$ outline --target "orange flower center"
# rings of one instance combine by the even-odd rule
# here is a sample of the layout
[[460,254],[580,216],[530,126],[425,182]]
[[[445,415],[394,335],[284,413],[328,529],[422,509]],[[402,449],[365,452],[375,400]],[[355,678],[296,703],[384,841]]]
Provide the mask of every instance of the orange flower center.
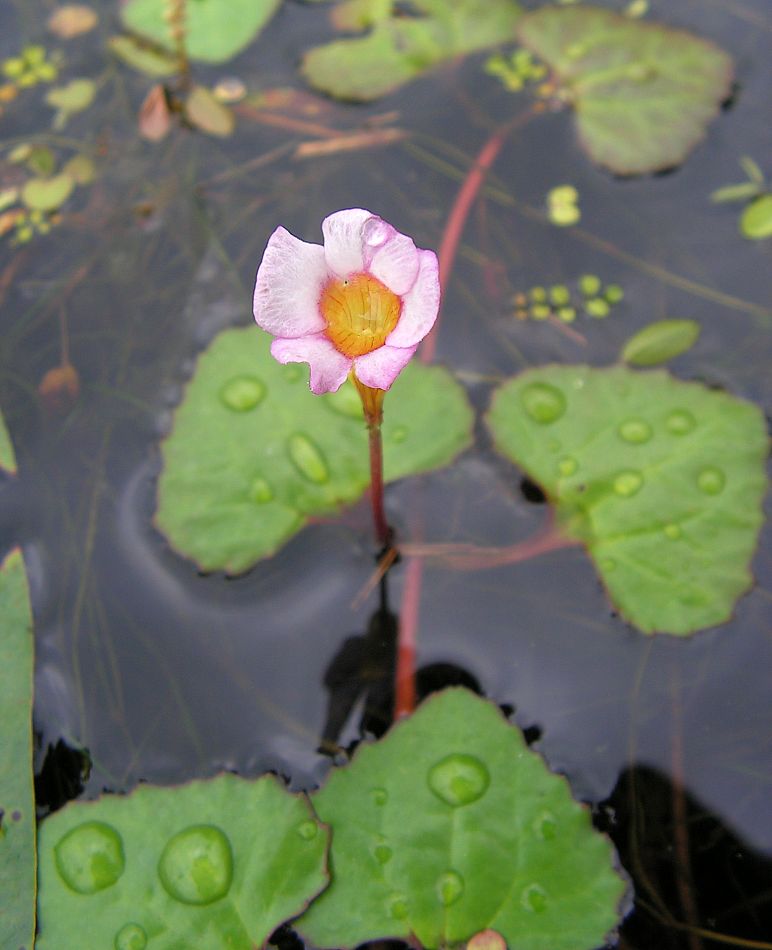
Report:
[[361,273],[342,280],[333,277],[324,287],[320,301],[321,312],[327,324],[326,334],[337,350],[350,358],[364,355],[382,346],[388,336],[398,323],[401,310],[401,301],[397,296],[371,274]]

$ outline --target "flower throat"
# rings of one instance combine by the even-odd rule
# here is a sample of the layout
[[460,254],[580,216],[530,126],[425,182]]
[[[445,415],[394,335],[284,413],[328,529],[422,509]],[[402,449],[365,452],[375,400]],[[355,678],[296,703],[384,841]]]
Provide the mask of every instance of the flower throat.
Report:
[[323,289],[320,301],[320,308],[327,325],[326,334],[337,350],[350,358],[364,355],[382,346],[398,322],[402,305],[398,297],[376,278],[366,273],[360,273],[345,279],[331,279]]

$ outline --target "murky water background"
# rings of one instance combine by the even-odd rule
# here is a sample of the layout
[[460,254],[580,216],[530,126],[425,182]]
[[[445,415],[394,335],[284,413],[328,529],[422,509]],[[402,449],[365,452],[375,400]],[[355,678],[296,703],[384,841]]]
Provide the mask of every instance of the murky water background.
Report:
[[[315,120],[334,128],[357,127],[392,109],[408,137],[392,146],[304,161],[291,158],[291,147],[309,137],[241,118],[233,139],[220,141],[177,130],[160,146],[139,141],[133,123],[149,82],[104,58],[103,41],[118,21],[112,4],[102,3],[98,32],[67,46],[67,76],[87,75],[101,82],[96,105],[69,123],[63,137],[95,148],[100,176],[59,230],[19,251],[0,247],[0,277],[24,255],[10,286],[2,282],[0,400],[19,455],[19,480],[0,486],[2,544],[23,543],[33,590],[37,642],[36,717],[42,751],[59,739],[88,748],[94,764],[83,795],[129,788],[140,780],[168,783],[229,768],[250,775],[274,768],[299,788],[319,782],[331,760],[317,751],[329,709],[325,673],[347,637],[364,634],[378,598],[351,608],[372,569],[369,514],[362,504],[333,522],[308,527],[274,557],[243,577],[201,576],[152,527],[159,444],[199,352],[222,327],[249,324],[253,274],[268,235],[279,222],[304,239],[318,241],[320,219],[338,207],[367,206],[428,247],[437,247],[460,180],[492,129],[525,105],[482,73],[483,56],[450,66],[373,106],[355,107],[325,102]],[[509,139],[494,168],[486,195],[470,215],[444,304],[437,359],[461,375],[481,412],[495,382],[527,366],[555,361],[609,364],[633,331],[662,316],[696,318],[704,328],[698,346],[671,365],[677,376],[713,384],[769,407],[772,280],[769,242],[746,243],[736,234],[737,206],[712,206],[709,192],[740,177],[738,157],[751,154],[769,173],[772,16],[767,0],[652,3],[651,15],[717,40],[735,57],[739,94],[683,168],[664,176],[622,182],[592,166],[578,150],[568,114],[542,116]],[[714,813],[747,863],[772,852],[772,624],[772,535],[765,527],[754,563],[757,585],[739,602],[732,622],[685,640],[644,637],[615,616],[585,553],[573,548],[515,566],[467,574],[426,566],[420,607],[419,664],[452,664],[474,677],[485,695],[511,707],[552,767],[567,774],[577,795],[595,803],[608,797],[625,769],[652,769],[682,784],[699,814]],[[525,500],[516,468],[495,455],[481,425],[475,446],[449,468],[420,478],[426,539],[495,545],[526,538],[545,522],[545,507]],[[295,65],[302,51],[330,35],[323,9],[288,1],[257,43],[224,69],[195,68],[204,82],[235,73],[252,89],[297,83]],[[570,282],[586,271],[623,286],[626,298],[606,321],[577,321],[583,342],[550,325],[515,321],[508,298],[535,284]],[[59,321],[63,314],[82,387],[77,404],[63,416],[46,412],[35,392],[41,377],[59,360]],[[18,41],[43,41],[43,4],[18,1],[0,7],[0,58],[17,53]],[[545,192],[561,182],[577,186],[583,215],[579,229],[558,230],[542,216]],[[0,117],[0,136],[5,144],[47,130],[48,112],[38,107]],[[389,486],[386,506],[402,537],[410,537],[416,479]],[[768,865],[759,864],[755,917],[769,916]],[[339,740],[344,746],[359,735],[362,702],[352,709]],[[392,573],[389,609],[400,613],[404,566]],[[719,928],[734,929],[713,896],[702,909]],[[287,153],[251,172],[245,164],[287,143]],[[742,902],[727,883],[722,899],[730,909]],[[700,285],[694,293],[668,274]]]

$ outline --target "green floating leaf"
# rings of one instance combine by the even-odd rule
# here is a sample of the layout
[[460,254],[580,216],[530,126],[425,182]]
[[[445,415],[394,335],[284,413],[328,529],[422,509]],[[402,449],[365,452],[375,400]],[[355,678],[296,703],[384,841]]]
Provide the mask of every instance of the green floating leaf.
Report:
[[51,178],[43,178],[31,179],[24,185],[21,195],[22,201],[30,210],[49,211],[57,210],[67,200],[75,186],[73,179],[67,174],[62,173]]
[[209,89],[197,85],[194,86],[185,102],[184,110],[186,119],[195,127],[208,134],[220,137],[226,137],[232,134],[235,126],[235,115],[229,108],[218,101]]
[[0,776],[0,909],[0,946],[11,948],[31,948],[34,940],[36,871],[35,842],[35,811],[33,790],[32,753],[33,642],[31,613],[25,568],[20,551],[14,549],[0,565],[0,615],[2,619],[2,634],[0,638]]
[[[369,454],[359,398],[349,382],[334,395],[319,398],[308,391],[308,371],[296,364],[281,367],[269,354],[269,337],[254,326],[222,332],[200,359],[197,370],[176,413],[173,431],[162,445],[164,467],[159,480],[156,522],[176,550],[198,562],[203,569],[240,573],[273,552],[315,515],[330,513],[358,499],[369,483]],[[463,390],[444,369],[411,364],[402,372],[386,399],[383,431],[386,480],[392,480],[443,466],[470,444],[473,416]]]
[[263,945],[276,926],[299,913],[327,883],[326,858],[328,831],[316,821],[305,799],[289,794],[272,775],[252,782],[230,774],[173,788],[141,786],[128,796],[108,795],[94,802],[71,804],[42,822],[40,837],[40,930],[36,950],[82,950],[86,947],[134,950],[198,947],[210,950],[252,950]]
[[51,106],[69,114],[85,110],[93,101],[96,90],[96,85],[91,79],[74,79],[64,86],[52,88],[46,95],[46,102]]
[[698,384],[679,382],[663,371],[640,373],[621,367],[598,369],[581,366],[552,366],[529,371],[505,383],[496,392],[487,418],[498,449],[522,467],[547,493],[565,533],[585,544],[614,602],[624,617],[643,631],[683,634],[727,621],[737,598],[752,585],[749,565],[763,519],[761,504],[766,485],[764,462],[768,446],[763,414],[749,403]]
[[425,948],[456,946],[488,927],[496,931],[516,950],[592,950],[617,923],[626,883],[614,869],[614,852],[607,838],[593,831],[588,810],[573,800],[566,780],[549,772],[541,757],[528,749],[519,730],[507,723],[496,706],[462,689],[451,689],[430,698],[379,742],[359,747],[350,766],[333,771],[324,788],[312,796],[315,810],[334,830],[330,856],[335,875],[330,887],[294,925],[316,947],[348,947],[383,938],[412,938]]
[[[411,5],[419,12],[419,16],[399,15],[383,17],[382,3],[378,5],[371,32],[364,36],[345,39],[314,48],[304,56],[302,67],[305,77],[315,88],[345,100],[370,101],[396,89],[447,59],[482,50],[499,43],[511,40],[515,25],[521,14],[521,7],[513,0],[417,0]],[[362,4],[353,5],[347,1],[338,15],[343,24],[354,26],[353,16],[363,17]]]
[[714,203],[719,203],[739,201],[744,201],[759,195],[759,186],[753,182],[744,182],[740,183],[724,186],[712,192],[709,199]]
[[16,458],[13,446],[2,414],[0,414],[0,470],[4,470],[10,474],[15,474],[17,470]]
[[522,18],[518,28],[518,38],[553,69],[558,82],[575,108],[580,140],[593,160],[619,174],[640,174],[672,167],[683,161],[694,146],[703,138],[707,124],[717,113],[721,102],[729,95],[732,79],[732,60],[716,46],[686,32],[636,20],[591,6],[546,7]]
[[146,75],[153,77],[164,77],[173,75],[178,70],[178,63],[176,57],[171,53],[151,47],[142,43],[133,37],[125,36],[113,36],[108,41],[108,46],[112,53],[128,65]]
[[772,194],[764,194],[749,204],[744,210],[740,219],[740,230],[743,236],[749,239],[760,240],[772,236]]
[[[185,5],[186,38],[185,45],[188,56],[192,59],[215,63],[225,62],[249,45],[278,8],[280,0],[193,0]],[[122,19],[127,28],[170,50],[175,48],[170,36],[169,26],[163,16],[167,6],[166,0],[129,0],[121,9]]]
[[646,367],[664,363],[689,350],[699,338],[700,326],[695,320],[679,319],[671,319],[654,322],[645,327],[628,340],[621,353],[621,359],[628,364]]

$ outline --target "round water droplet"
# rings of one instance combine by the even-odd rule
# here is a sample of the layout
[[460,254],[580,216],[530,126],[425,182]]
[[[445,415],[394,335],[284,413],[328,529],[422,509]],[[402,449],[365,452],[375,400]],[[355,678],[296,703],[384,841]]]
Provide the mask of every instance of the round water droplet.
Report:
[[449,870],[440,875],[436,885],[436,889],[439,900],[443,906],[449,906],[457,902],[461,897],[464,891],[465,884],[463,879],[460,874],[452,870]]
[[318,446],[307,436],[300,434],[295,434],[288,440],[288,452],[291,460],[300,474],[310,481],[316,484],[323,484],[329,481],[330,474],[325,458]]
[[114,950],[145,950],[148,940],[146,932],[139,924],[133,923],[128,923],[121,928],[116,935],[114,941]]
[[554,840],[557,834],[557,822],[553,814],[549,810],[544,810],[534,819],[533,826],[537,835],[544,840]]
[[210,904],[226,895],[230,887],[233,874],[233,858],[230,844],[226,836],[219,828],[209,825],[189,826],[171,838],[164,849],[159,862],[158,871],[162,884],[170,896],[185,904],[198,905]]
[[335,392],[324,396],[323,404],[338,414],[346,417],[360,420],[364,418],[364,412],[361,399],[358,393],[353,385],[346,383]]
[[380,843],[375,846],[373,853],[376,860],[379,864],[384,865],[390,861],[393,855],[392,849],[387,844]]
[[473,803],[483,796],[489,785],[490,779],[488,770],[478,758],[468,754],[452,753],[430,768],[428,776],[428,785],[432,792],[443,801],[455,808]]
[[407,918],[409,910],[407,902],[401,895],[395,895],[390,900],[388,906],[388,911],[393,918],[399,920],[403,920]]
[[609,572],[614,571],[617,565],[615,560],[611,558],[606,558],[601,561],[601,569],[605,572]]
[[287,364],[283,369],[283,375],[286,381],[291,382],[296,382],[301,380],[303,376],[303,371],[300,365],[294,364]]
[[667,416],[665,424],[667,429],[670,434],[680,436],[686,435],[696,428],[697,422],[693,414],[687,410],[679,409],[671,411]]
[[256,407],[262,400],[266,393],[266,388],[262,381],[255,377],[246,375],[240,375],[228,381],[220,390],[220,399],[227,408],[239,412],[246,412]]
[[409,432],[408,428],[405,426],[396,426],[391,433],[391,441],[394,443],[403,443],[407,439]]
[[703,469],[699,474],[697,480],[697,485],[702,492],[709,495],[719,495],[723,490],[726,483],[726,477],[723,471],[715,467],[711,466]]
[[618,429],[618,434],[623,441],[633,444],[642,444],[648,442],[652,435],[652,428],[645,420],[639,419],[630,419],[621,423]]
[[682,531],[679,525],[672,523],[664,525],[663,532],[668,539],[673,540],[677,540],[682,536]]
[[382,788],[375,788],[371,790],[371,797],[374,804],[378,806],[384,806],[388,800],[388,794],[386,790]]
[[270,484],[264,478],[257,476],[251,483],[248,490],[248,496],[251,501],[260,504],[264,504],[273,500],[274,494]]
[[123,873],[125,866],[125,860],[121,836],[114,827],[102,822],[92,821],[77,826],[62,837],[55,848],[55,863],[60,876],[69,888],[79,894],[92,894],[105,889],[116,883]]
[[622,497],[627,498],[636,495],[643,485],[643,478],[641,474],[634,470],[626,470],[619,473],[615,478],[613,484],[613,488],[616,494]]
[[560,390],[550,384],[537,382],[526,385],[520,394],[520,399],[527,414],[537,423],[546,425],[555,422],[566,412],[566,398]]
[[576,459],[570,456],[565,456],[558,461],[557,466],[558,474],[564,477],[568,477],[574,474],[578,468],[578,463]]
[[309,820],[307,821],[303,821],[297,828],[297,832],[301,838],[307,841],[313,840],[317,836],[318,830],[318,825],[313,821]]
[[545,889],[538,884],[534,883],[529,885],[522,891],[521,898],[522,906],[527,910],[538,913],[545,911],[547,904],[547,895]]

